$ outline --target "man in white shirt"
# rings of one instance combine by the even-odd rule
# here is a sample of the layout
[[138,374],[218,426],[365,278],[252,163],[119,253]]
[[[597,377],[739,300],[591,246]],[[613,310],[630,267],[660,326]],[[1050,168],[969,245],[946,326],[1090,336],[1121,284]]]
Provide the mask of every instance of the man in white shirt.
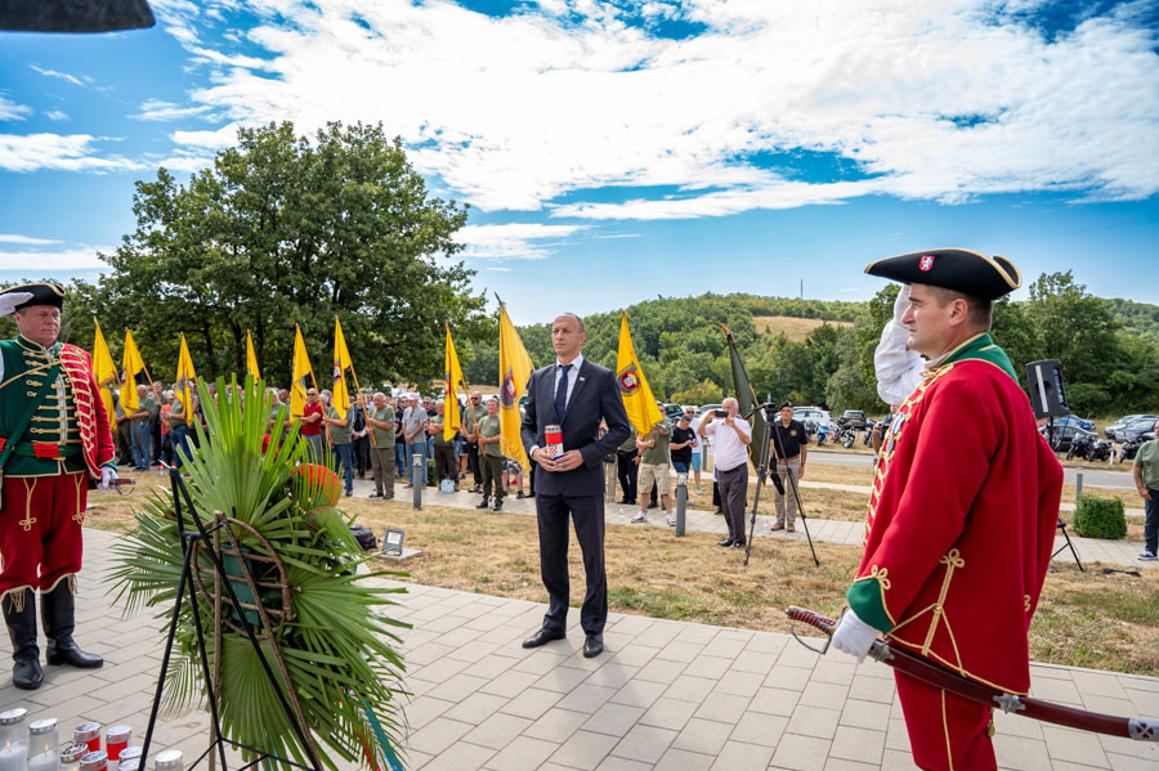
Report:
[[697,430],[698,436],[711,438],[714,450],[714,463],[720,490],[721,504],[728,529],[728,538],[719,542],[720,546],[728,548],[743,548],[746,542],[744,515],[747,498],[748,466],[748,446],[751,442],[751,428],[748,422],[738,415],[739,409],[737,399],[729,397],[723,401],[724,411],[718,410],[713,414],[706,414]]

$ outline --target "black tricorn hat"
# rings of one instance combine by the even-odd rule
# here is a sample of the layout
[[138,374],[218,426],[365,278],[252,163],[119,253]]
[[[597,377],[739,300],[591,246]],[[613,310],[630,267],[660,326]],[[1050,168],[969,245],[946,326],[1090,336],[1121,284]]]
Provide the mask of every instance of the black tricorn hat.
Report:
[[29,293],[33,296],[26,301],[14,307],[13,311],[20,311],[28,307],[39,305],[46,305],[63,308],[65,293],[64,289],[55,283],[43,282],[37,282],[10,287],[4,290],[0,294],[21,293]]
[[1021,274],[1011,261],[999,255],[991,257],[967,249],[935,249],[882,259],[870,264],[864,271],[869,274],[909,284],[918,283],[950,289],[981,299],[994,300],[1021,286]]

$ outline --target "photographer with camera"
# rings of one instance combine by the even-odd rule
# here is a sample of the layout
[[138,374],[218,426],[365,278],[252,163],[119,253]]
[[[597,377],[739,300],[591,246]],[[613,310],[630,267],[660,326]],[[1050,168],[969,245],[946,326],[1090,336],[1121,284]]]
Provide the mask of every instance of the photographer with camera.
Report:
[[739,409],[737,399],[730,397],[723,400],[723,408],[705,415],[697,431],[699,436],[712,438],[715,455],[714,463],[720,490],[721,504],[728,529],[728,537],[717,544],[723,547],[743,548],[746,541],[744,521],[744,511],[747,499],[748,467],[748,446],[751,442],[751,425],[738,415]]
[[776,441],[772,444],[776,457],[775,473],[782,479],[782,485],[774,488],[774,502],[777,519],[770,529],[776,531],[784,529],[788,532],[795,532],[795,520],[797,513],[797,498],[794,492],[795,484],[789,480],[789,476],[799,481],[804,475],[807,450],[808,435],[802,422],[793,419],[793,405],[787,402],[779,409],[778,420],[771,423],[776,433]]

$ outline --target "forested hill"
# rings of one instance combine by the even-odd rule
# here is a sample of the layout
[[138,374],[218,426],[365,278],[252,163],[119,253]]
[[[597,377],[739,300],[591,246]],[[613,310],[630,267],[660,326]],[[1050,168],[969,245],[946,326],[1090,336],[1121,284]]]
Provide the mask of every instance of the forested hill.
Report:
[[[889,286],[868,302],[808,300],[737,294],[647,300],[627,308],[635,348],[655,394],[661,399],[691,404],[718,400],[733,388],[721,325],[730,328],[742,351],[753,385],[761,395],[841,409],[885,410],[876,397],[872,356],[881,328],[890,315],[897,286]],[[1050,358],[1062,359],[1072,408],[1082,414],[1159,409],[1159,306],[1094,297],[1068,273],[1044,274],[1030,286],[1031,299],[1021,302],[1000,301],[995,305],[994,332],[1023,379],[1026,362]],[[585,355],[606,366],[615,368],[620,315],[618,311],[588,315]],[[498,364],[497,343],[484,339],[465,343],[465,370],[469,382],[494,383]],[[520,327],[521,338],[537,366],[554,360],[548,323]],[[815,320],[794,330],[793,319]]]

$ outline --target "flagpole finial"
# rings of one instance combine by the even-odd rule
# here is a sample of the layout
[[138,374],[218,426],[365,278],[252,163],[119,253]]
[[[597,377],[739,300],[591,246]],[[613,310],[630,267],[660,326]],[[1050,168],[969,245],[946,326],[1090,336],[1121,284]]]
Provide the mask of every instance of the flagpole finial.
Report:
[[501,308],[505,306],[505,304],[497,293],[493,291],[494,296],[495,294],[496,299],[499,304]]

